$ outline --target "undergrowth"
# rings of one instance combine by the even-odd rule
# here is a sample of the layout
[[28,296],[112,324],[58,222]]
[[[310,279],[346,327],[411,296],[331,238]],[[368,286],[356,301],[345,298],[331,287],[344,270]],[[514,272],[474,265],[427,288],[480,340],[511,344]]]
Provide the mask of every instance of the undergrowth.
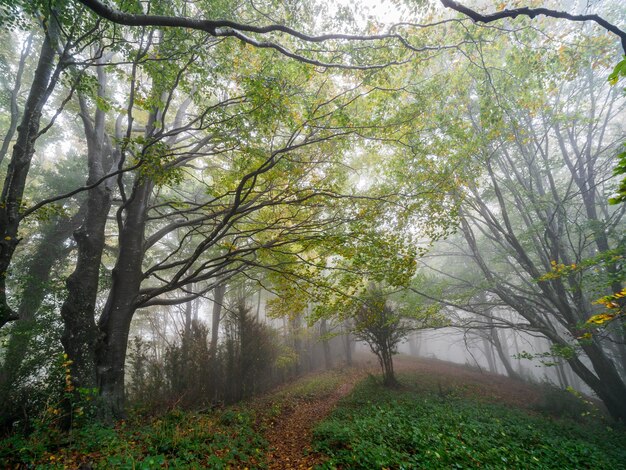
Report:
[[330,417],[318,425],[314,431],[314,449],[328,456],[328,461],[321,468],[430,468],[493,468],[512,469],[545,468],[562,469],[595,468],[626,469],[626,433],[624,429],[608,426],[605,421],[588,419],[575,421],[553,418],[453,394],[428,393],[415,387],[415,376],[403,376],[401,389],[396,391],[385,389],[373,380],[367,380],[358,385],[350,396],[344,399]]
[[234,468],[264,468],[267,443],[262,434],[267,424],[289,407],[296,406],[299,401],[328,395],[345,379],[345,375],[335,370],[305,377],[279,389],[273,393],[243,402],[236,406],[199,412],[184,411],[176,409],[160,416],[149,416],[138,414],[126,421],[119,422],[114,428],[87,423],[67,433],[47,422],[35,423],[34,431],[27,435],[16,433],[0,442],[0,462],[8,468],[39,468],[43,469],[82,468],[106,469],[205,468],[217,469]]
[[143,422],[131,420],[119,423],[114,429],[95,424],[84,426],[69,433],[62,433],[52,429],[39,429],[28,436],[14,435],[0,444],[0,460],[10,467],[25,468],[77,468],[83,465],[93,468],[139,469],[168,468],[226,468],[242,466],[260,467],[267,443],[253,428],[253,416],[247,412],[228,410],[206,414],[177,411]]

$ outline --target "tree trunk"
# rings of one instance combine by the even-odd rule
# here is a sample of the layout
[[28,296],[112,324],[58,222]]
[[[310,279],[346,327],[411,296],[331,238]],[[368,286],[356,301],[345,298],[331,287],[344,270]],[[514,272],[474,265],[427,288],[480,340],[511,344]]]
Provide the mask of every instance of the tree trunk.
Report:
[[259,321],[260,319],[261,302],[262,298],[262,289],[259,289],[258,294],[257,304],[256,311],[256,320]]
[[419,332],[413,332],[409,338],[409,350],[411,355],[415,357],[419,357],[422,345],[421,336]]
[[111,203],[111,192],[106,188],[101,186],[90,191],[88,195],[87,214],[84,225],[74,233],[78,248],[77,264],[74,271],[66,281],[68,295],[61,309],[61,316],[64,322],[64,330],[62,341],[65,352],[73,362],[71,366],[73,379],[77,387],[96,387],[95,350],[99,335],[95,321],[95,305],[97,299],[101,259],[105,241],[105,227]]
[[332,359],[331,355],[330,346],[327,336],[328,332],[327,325],[327,321],[324,317],[320,321],[320,334],[322,338],[322,342],[324,358],[325,369],[330,370],[332,367]]
[[393,363],[393,355],[389,347],[385,346],[379,351],[379,360],[381,364],[383,375],[383,385],[387,387],[397,387],[398,383],[395,377]]
[[295,371],[296,377],[302,373],[302,367],[304,358],[303,355],[302,339],[301,334],[300,315],[294,315],[290,322],[290,328],[292,343],[296,354]]
[[8,149],[15,133],[19,119],[19,113],[18,100],[20,92],[23,75],[27,58],[29,57],[33,41],[33,33],[30,33],[26,39],[23,46],[15,77],[14,86],[10,93],[10,123],[0,148],[0,165],[8,152]]
[[184,321],[183,340],[183,344],[188,343],[191,338],[191,331],[193,312],[194,308],[193,307],[194,301],[189,301],[185,303]]
[[593,369],[598,380],[591,380],[591,383],[587,382],[605,404],[614,418],[626,423],[626,391],[626,387],[613,362],[607,357],[601,347],[595,342],[583,345],[583,350],[592,363]]
[[[491,328],[491,336],[493,345],[494,345],[499,358],[503,364],[508,376],[511,378],[520,379],[519,375],[513,368],[511,364],[510,359],[507,352],[505,352],[504,347],[500,339],[498,332],[496,328]],[[491,323],[493,319],[489,319]]]
[[561,388],[566,389],[569,385],[567,377],[565,373],[563,365],[559,358],[555,357],[553,357],[553,361],[554,361],[556,365],[555,365],[557,373],[557,377],[559,381],[559,384]]
[[144,235],[147,206],[153,186],[152,181],[145,180],[136,183],[126,207],[126,217],[119,235],[119,253],[112,275],[112,285],[105,308],[98,324],[102,338],[97,350],[97,362],[98,384],[103,404],[104,418],[108,420],[115,418],[123,418],[125,414],[124,377],[126,352],[131,321],[136,310],[136,305],[143,276],[142,265],[144,254]]
[[18,230],[21,219],[20,214],[20,207],[23,199],[27,177],[35,150],[35,144],[38,137],[43,107],[47,101],[59,78],[60,68],[55,66],[55,49],[58,39],[58,25],[53,18],[49,18],[48,30],[42,45],[38,63],[35,72],[20,124],[17,130],[17,136],[7,171],[0,201],[0,328],[10,321],[17,319],[17,315],[10,307],[7,301],[6,282],[11,261],[19,240],[18,235]]
[[497,369],[495,363],[495,359],[493,351],[494,348],[492,343],[486,338],[482,337],[483,348],[484,350],[484,354],[488,364],[489,370],[492,373],[497,374]]
[[9,404],[5,395],[10,392],[22,366],[24,359],[32,348],[31,341],[33,337],[37,313],[49,289],[50,275],[55,264],[68,253],[63,244],[70,237],[73,230],[80,224],[82,216],[82,210],[69,220],[62,218],[44,230],[43,237],[27,266],[25,278],[20,297],[21,301],[18,310],[18,319],[9,336],[4,354],[4,359],[0,372],[0,400],[3,404],[0,415],[9,417],[13,415],[14,407],[5,410],[5,406]]
[[226,288],[226,284],[221,281],[214,289],[214,293],[212,315],[212,322],[210,346],[209,350],[212,358],[215,358],[217,352],[217,348],[219,337],[219,329],[221,318],[221,314]]
[[[71,368],[73,380],[76,387],[96,388],[96,348],[99,334],[95,321],[95,308],[99,286],[101,261],[105,243],[105,230],[112,203],[112,195],[114,179],[109,179],[87,192],[85,221],[81,227],[73,233],[77,244],[77,261],[74,271],[66,280],[68,294],[61,310],[64,327],[62,342],[66,353],[72,361]],[[93,122],[89,114],[89,108],[85,99],[81,94],[79,101],[88,149],[88,173],[87,186],[93,185],[104,177],[112,164],[113,150],[108,144],[105,130],[106,114],[96,106]],[[103,67],[98,67],[97,72],[99,88],[98,93],[99,98],[106,98],[106,75]]]
[[26,270],[27,274],[20,297],[20,304],[18,308],[19,321],[30,321],[34,319],[49,289],[50,275],[55,264],[67,255],[69,250],[64,247],[64,243],[68,240],[83,221],[84,216],[83,203],[80,210],[70,219],[60,218],[53,225],[43,232],[43,237],[31,259]]
[[344,324],[344,348],[346,356],[346,363],[349,368],[353,365],[352,350],[352,344],[353,342],[351,336],[350,330],[346,324]]

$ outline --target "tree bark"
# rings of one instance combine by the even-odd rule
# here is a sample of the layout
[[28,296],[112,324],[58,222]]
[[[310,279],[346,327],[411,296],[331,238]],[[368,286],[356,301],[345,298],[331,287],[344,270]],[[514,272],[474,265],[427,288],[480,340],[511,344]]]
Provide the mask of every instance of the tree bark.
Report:
[[567,377],[564,371],[564,369],[563,365],[560,361],[560,358],[553,357],[553,361],[554,361],[556,365],[555,365],[557,373],[557,377],[559,381],[559,384],[561,388],[566,389],[569,385]]
[[322,342],[324,358],[325,369],[332,369],[332,360],[329,341],[326,336],[328,335],[327,320],[323,317],[320,321],[320,334],[322,338]]
[[125,403],[124,386],[125,360],[131,321],[135,312],[141,283],[143,279],[142,264],[144,253],[144,235],[147,207],[153,186],[150,180],[140,180],[135,183],[135,187],[127,204],[125,220],[119,235],[119,253],[112,275],[112,285],[105,307],[98,324],[101,335],[96,354],[98,385],[103,403],[104,418],[108,420],[125,417]]
[[492,343],[488,339],[483,336],[482,339],[483,347],[485,356],[488,364],[489,370],[492,373],[497,374],[497,369],[495,363],[495,358],[493,352],[494,347]]
[[[67,254],[67,249],[63,246],[65,241],[71,236],[72,232],[81,222],[83,215],[81,210],[69,220],[62,218],[44,230],[43,237],[27,266],[25,279],[21,292],[18,313],[19,318],[13,326],[4,353],[4,360],[0,369],[0,401],[8,405],[5,394],[12,388],[24,360],[32,348],[31,341],[38,311],[49,288],[50,276],[54,265]],[[12,416],[12,410],[1,411],[0,416]]]
[[378,354],[382,369],[383,375],[383,385],[387,387],[397,387],[398,383],[394,373],[393,358],[393,354],[391,350],[387,345],[383,345],[381,349]]
[[6,282],[14,252],[19,242],[18,231],[20,220],[20,209],[26,185],[26,180],[35,150],[35,144],[38,137],[43,109],[59,78],[60,68],[55,65],[55,50],[58,40],[59,29],[55,19],[49,18],[47,33],[42,44],[38,62],[34,75],[33,80],[25,105],[22,118],[17,131],[17,136],[6,175],[0,199],[0,328],[8,322],[18,318],[17,313],[12,310],[7,301]]
[[219,330],[221,318],[221,312],[224,301],[224,299],[226,288],[226,284],[222,282],[215,287],[214,292],[212,315],[211,337],[209,350],[212,358],[215,358],[217,352],[217,348],[219,337]]
[[353,365],[352,350],[352,343],[353,343],[351,335],[350,330],[347,325],[344,324],[344,333],[343,338],[344,348],[346,356],[346,363],[349,368]]
[[[66,280],[67,296],[61,308],[61,314],[64,324],[62,342],[65,352],[72,361],[71,368],[74,387],[95,388],[97,383],[96,362],[95,355],[99,334],[95,320],[95,309],[99,286],[101,261],[105,243],[105,230],[112,203],[113,180],[109,179],[87,192],[85,222],[73,233],[77,244],[77,261],[74,271]],[[89,111],[85,101],[81,95],[80,102],[88,150],[88,165],[89,171],[87,186],[92,185],[104,177],[110,165],[113,150],[107,144],[107,137],[105,133],[105,112],[96,108],[93,125],[88,115]],[[102,98],[106,97],[106,76],[102,66],[97,69],[99,84],[98,96]]]
[[290,320],[290,331],[292,343],[296,354],[296,359],[294,371],[296,376],[300,375],[302,373],[302,369],[304,358],[304,351],[302,346],[301,327],[301,319],[299,314],[295,314]]
[[33,39],[33,34],[31,33],[26,39],[21,53],[15,78],[14,86],[10,94],[10,123],[0,148],[0,164],[1,164],[8,151],[11,142],[15,133],[19,119],[19,111],[18,100],[21,87],[23,74],[26,62],[31,50]]
[[[44,230],[43,237],[26,268],[26,274],[20,297],[20,303],[18,309],[18,322],[25,324],[33,322],[46,294],[49,290],[50,275],[54,266],[67,252],[63,245],[82,221],[84,211],[80,210],[77,214],[69,219],[61,218]],[[9,340],[6,356],[10,356],[12,340]],[[19,353],[23,355],[26,351],[25,346],[20,348]]]
[[[490,331],[493,344],[500,360],[502,363],[506,371],[508,376],[512,378],[519,379],[519,375],[512,367],[508,353],[505,352],[504,347],[500,339],[497,329],[492,327]],[[492,323],[492,319],[490,318],[490,322]]]

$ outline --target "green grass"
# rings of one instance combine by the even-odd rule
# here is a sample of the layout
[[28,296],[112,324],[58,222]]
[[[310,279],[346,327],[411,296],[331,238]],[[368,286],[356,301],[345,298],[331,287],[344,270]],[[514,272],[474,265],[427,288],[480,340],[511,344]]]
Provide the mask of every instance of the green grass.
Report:
[[329,460],[320,468],[361,468],[365,469],[388,468],[480,468],[525,469],[534,468],[549,469],[626,469],[626,433],[623,428],[615,429],[600,421],[584,421],[560,420],[466,397],[453,396],[443,399],[436,394],[416,389],[414,376],[400,377],[404,387],[397,391],[384,389],[376,381],[369,379],[358,385],[350,396],[343,400],[330,417],[318,425],[314,432],[314,449],[328,456]]
[[267,424],[289,407],[297,406],[297,402],[311,398],[327,396],[345,379],[345,375],[335,370],[305,377],[285,386],[274,392],[225,409],[201,412],[174,410],[157,417],[137,415],[113,428],[88,423],[68,433],[61,432],[57,427],[45,422],[36,423],[35,431],[27,436],[16,434],[0,442],[0,462],[9,467],[50,469],[61,468],[78,468],[82,462],[96,469],[213,468],[264,468],[267,443],[262,436]]

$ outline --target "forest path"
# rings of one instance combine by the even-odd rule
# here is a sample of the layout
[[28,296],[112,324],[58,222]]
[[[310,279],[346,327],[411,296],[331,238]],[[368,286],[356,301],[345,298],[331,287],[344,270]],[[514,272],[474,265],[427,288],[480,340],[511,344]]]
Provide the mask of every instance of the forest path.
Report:
[[[348,369],[333,372],[337,375],[331,387],[311,387],[305,392],[291,392],[289,384],[264,399],[261,406],[266,408],[276,403],[280,403],[280,409],[263,422],[264,436],[270,445],[266,460],[269,469],[311,469],[324,461],[324,456],[314,452],[311,446],[313,428],[333,410],[340,399],[348,395],[357,383],[369,374],[380,376],[380,371],[376,358],[372,355],[362,354],[357,360],[359,365]],[[409,372],[415,375],[418,389],[438,393],[477,397],[488,402],[498,402],[516,407],[529,409],[540,400],[540,392],[537,386],[504,376],[445,361],[399,355],[394,357],[394,368],[397,373]]]
[[288,405],[283,407],[280,414],[267,423],[264,435],[269,444],[269,449],[266,459],[269,469],[310,469],[323,461],[323,457],[312,451],[311,445],[312,437],[312,429],[332,411],[339,400],[349,394],[357,383],[373,370],[369,367],[354,367],[340,372],[342,380],[336,387],[323,393],[293,398]]

